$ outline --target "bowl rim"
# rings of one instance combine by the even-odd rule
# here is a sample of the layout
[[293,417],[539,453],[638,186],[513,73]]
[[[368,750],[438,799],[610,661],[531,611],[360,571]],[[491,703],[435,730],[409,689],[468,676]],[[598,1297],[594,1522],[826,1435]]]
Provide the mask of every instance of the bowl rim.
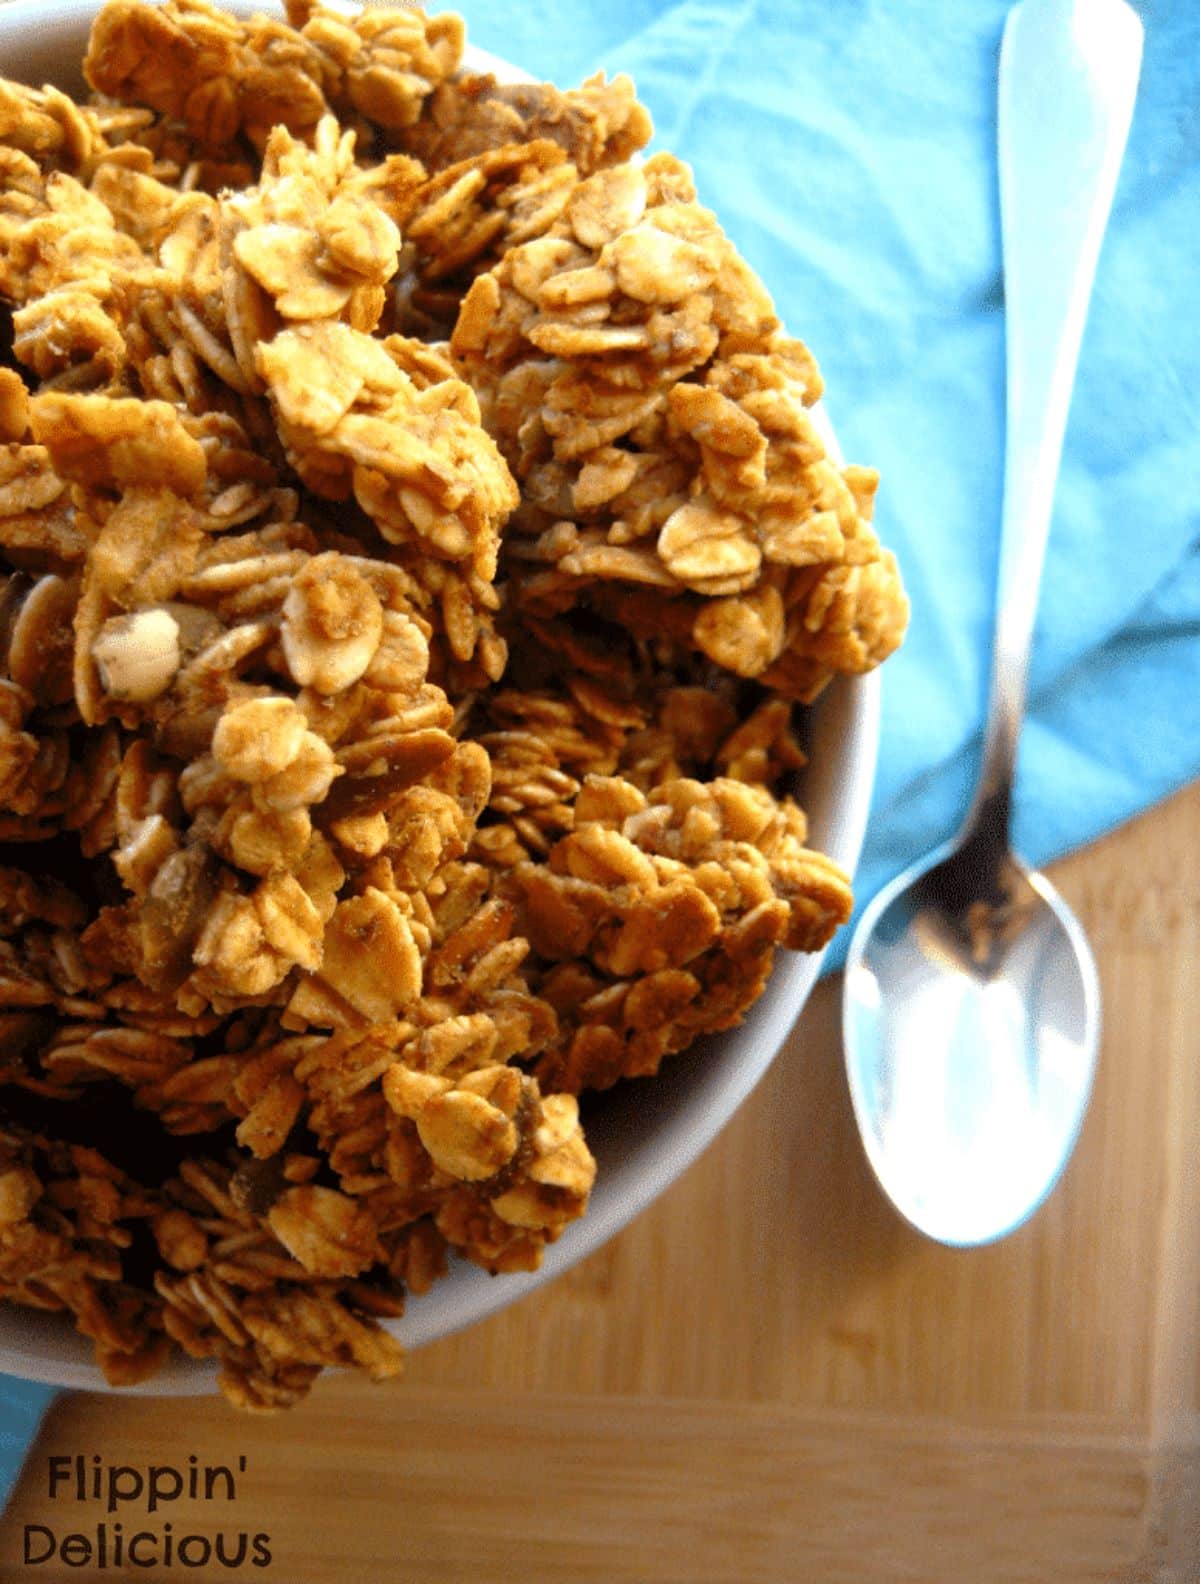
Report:
[[[386,1325],[409,1351],[474,1325],[553,1280],[611,1240],[679,1178],[707,1148],[765,1075],[795,1024],[820,973],[825,953],[803,955],[780,951],[765,992],[739,1027],[674,1057],[649,1087],[627,1082],[610,1091],[612,1120],[595,1135],[589,1121],[588,1137],[602,1165],[587,1214],[547,1248],[540,1269],[496,1279],[459,1259],[427,1295],[410,1300],[404,1317]],[[862,848],[873,791],[881,716],[881,681],[878,669],[864,675],[836,678],[809,711],[814,750],[804,789],[814,842],[853,877]],[[215,1390],[216,1364],[175,1354],[159,1374],[134,1386],[112,1387],[92,1360],[90,1343],[69,1328],[64,1319],[0,1303],[0,1371],[60,1387],[157,1397],[207,1394]],[[5,0],[0,6],[0,75],[12,69],[8,59],[23,30],[35,29],[38,59],[67,48],[78,61],[100,0]],[[529,74],[470,44],[464,62],[508,81],[533,81]],[[245,16],[283,12],[272,0],[220,0],[226,9]],[[832,457],[840,463],[842,455],[823,405],[813,412]],[[620,1129],[635,1112],[638,1125],[648,1113],[651,1124],[622,1151]],[[686,1091],[698,1067],[702,1080],[671,1104],[675,1091]]]

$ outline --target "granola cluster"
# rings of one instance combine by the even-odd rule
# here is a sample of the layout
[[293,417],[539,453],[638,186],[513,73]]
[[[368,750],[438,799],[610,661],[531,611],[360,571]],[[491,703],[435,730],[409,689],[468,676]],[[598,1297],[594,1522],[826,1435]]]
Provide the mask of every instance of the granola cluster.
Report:
[[114,1384],[142,1380],[175,1348],[218,1363],[222,1390],[248,1409],[287,1406],[329,1365],[395,1375],[402,1355],[387,1325],[459,1255],[494,1273],[529,1269],[587,1204],[595,1173],[578,1100],[739,1022],[762,990],[777,949],[818,950],[850,913],[847,878],[808,841],[788,780],[801,764],[796,714],[834,675],[872,668],[899,644],[908,612],[894,562],[870,528],[875,474],[831,461],[812,416],[820,376],[673,157],[635,158],[651,127],[626,78],[563,92],[463,72],[461,21],[373,7],[354,16],[291,0],[287,20],[233,18],[201,0],[109,0],[96,17],[85,64],[91,99],[0,82],[0,850],[0,1299],[69,1314]]

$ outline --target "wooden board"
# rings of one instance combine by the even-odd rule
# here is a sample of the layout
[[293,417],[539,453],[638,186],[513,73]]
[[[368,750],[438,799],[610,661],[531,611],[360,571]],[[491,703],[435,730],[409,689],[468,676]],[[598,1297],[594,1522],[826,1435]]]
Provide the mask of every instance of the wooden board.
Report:
[[1005,1584],[1196,1584],[1200,1579],[1200,1049],[1195,982],[1200,955],[1200,788],[1193,788],[1053,871],[1096,944],[1107,1020],[1097,1091],[1077,1153],[1057,1194],[1028,1226],[994,1249],[957,1253],[926,1244],[894,1216],[871,1181],[853,1131],[837,1039],[837,985],[823,985],[765,1083],[701,1162],[625,1234],[552,1287],[472,1330],[413,1356],[408,1382],[383,1388],[332,1378],[288,1418],[237,1419],[219,1403],[72,1397],[55,1407],[0,1532],[0,1580],[111,1579],[114,1567],[22,1565],[25,1525],[93,1535],[100,1520],[135,1533],[139,1518],[47,1495],[48,1458],[98,1454],[110,1464],[228,1464],[236,1473],[236,1500],[179,1501],[144,1523],[159,1533],[270,1537],[271,1566],[130,1568],[119,1576],[205,1580],[273,1576],[292,1584],[524,1584],[804,1584],[815,1581]]

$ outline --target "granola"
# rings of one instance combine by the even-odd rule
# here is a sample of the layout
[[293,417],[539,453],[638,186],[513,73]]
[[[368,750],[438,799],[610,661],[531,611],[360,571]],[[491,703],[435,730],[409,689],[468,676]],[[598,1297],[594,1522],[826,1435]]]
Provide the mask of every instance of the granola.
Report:
[[392,1377],[404,1360],[388,1324],[458,1256],[495,1273],[529,1269],[587,1206],[597,1167],[585,1139],[588,1092],[655,1071],[697,1038],[738,1024],[763,988],[778,949],[818,950],[850,913],[847,877],[812,846],[789,784],[800,765],[799,712],[836,675],[875,667],[899,644],[908,612],[895,564],[871,527],[876,474],[832,461],[813,412],[820,376],[672,155],[635,158],[652,130],[627,78],[593,78],[569,92],[462,72],[462,21],[374,5],[351,17],[308,0],[289,0],[286,19],[236,19],[202,0],[108,0],[95,19],[85,64],[90,99],[0,81],[0,88],[0,530],[0,1299],[69,1315],[114,1385],[146,1379],[174,1349],[215,1363],[223,1392],[248,1410],[287,1407],[329,1366]]

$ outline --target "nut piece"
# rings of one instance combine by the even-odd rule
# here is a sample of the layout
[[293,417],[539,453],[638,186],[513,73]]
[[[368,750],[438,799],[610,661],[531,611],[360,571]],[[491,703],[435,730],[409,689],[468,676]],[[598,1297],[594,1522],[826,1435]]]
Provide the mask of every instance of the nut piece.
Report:
[[101,685],[108,696],[121,701],[148,703],[161,696],[171,685],[181,665],[178,624],[170,612],[163,609],[149,609],[108,619],[92,644],[92,656],[99,670]]

